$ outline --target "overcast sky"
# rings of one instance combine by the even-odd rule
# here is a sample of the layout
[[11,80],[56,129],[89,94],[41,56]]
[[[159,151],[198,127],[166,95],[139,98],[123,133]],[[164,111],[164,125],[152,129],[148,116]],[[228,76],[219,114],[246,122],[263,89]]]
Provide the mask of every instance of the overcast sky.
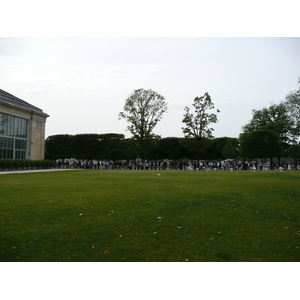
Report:
[[123,110],[123,106],[128,95],[138,88],[151,89],[164,96],[170,108],[153,132],[164,137],[182,137],[182,122],[185,106],[191,107],[194,98],[208,92],[216,107],[222,112],[218,115],[219,122],[213,125],[215,137],[238,137],[242,127],[251,119],[253,109],[259,109],[269,106],[271,102],[280,103],[289,92],[298,88],[298,76],[300,76],[300,38],[162,38],[36,38],[0,38],[0,88],[38,107],[50,115],[46,124],[46,136],[58,134],[102,133],[121,133],[130,138],[130,132],[126,131],[126,120],[118,120],[118,113]]

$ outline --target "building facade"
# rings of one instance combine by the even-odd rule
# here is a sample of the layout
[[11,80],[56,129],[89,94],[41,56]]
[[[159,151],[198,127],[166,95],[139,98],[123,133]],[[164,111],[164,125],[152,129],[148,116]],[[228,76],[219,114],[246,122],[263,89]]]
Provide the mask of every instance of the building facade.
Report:
[[27,102],[16,97],[0,89],[0,159],[28,159],[37,160],[44,159],[45,145],[45,130],[46,118],[50,116],[45,113],[39,108],[32,105]]

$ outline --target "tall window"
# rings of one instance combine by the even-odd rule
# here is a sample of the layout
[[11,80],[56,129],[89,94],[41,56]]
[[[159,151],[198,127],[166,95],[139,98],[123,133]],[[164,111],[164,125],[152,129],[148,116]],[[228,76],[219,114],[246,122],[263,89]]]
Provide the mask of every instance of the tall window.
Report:
[[27,159],[28,132],[29,124],[29,120],[5,114],[0,112],[0,158],[17,159]]

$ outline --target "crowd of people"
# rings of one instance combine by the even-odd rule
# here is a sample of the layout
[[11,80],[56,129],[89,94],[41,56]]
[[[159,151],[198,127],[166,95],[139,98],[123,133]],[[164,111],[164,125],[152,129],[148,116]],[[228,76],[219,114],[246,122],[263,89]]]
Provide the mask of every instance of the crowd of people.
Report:
[[298,170],[299,168],[298,163],[300,162],[296,161],[292,164],[288,161],[278,164],[273,160],[271,160],[266,163],[254,161],[245,161],[229,159],[221,161],[186,160],[175,161],[173,160],[160,160],[142,161],[141,159],[131,160],[104,161],[96,160],[77,160],[72,158],[70,159],[61,159],[57,160],[57,167],[61,169],[66,168],[98,169],[135,170],[211,170],[251,170],[263,170],[267,168],[270,170],[280,169],[293,170],[291,169]]

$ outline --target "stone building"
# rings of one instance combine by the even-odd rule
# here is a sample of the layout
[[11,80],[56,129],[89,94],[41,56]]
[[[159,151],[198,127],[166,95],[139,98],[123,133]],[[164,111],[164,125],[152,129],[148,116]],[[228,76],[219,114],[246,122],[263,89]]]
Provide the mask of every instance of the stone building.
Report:
[[33,160],[44,159],[45,145],[45,128],[46,118],[50,116],[45,113],[39,108],[32,105],[27,102],[16,97],[0,89],[0,159],[6,158],[9,159],[31,159]]

